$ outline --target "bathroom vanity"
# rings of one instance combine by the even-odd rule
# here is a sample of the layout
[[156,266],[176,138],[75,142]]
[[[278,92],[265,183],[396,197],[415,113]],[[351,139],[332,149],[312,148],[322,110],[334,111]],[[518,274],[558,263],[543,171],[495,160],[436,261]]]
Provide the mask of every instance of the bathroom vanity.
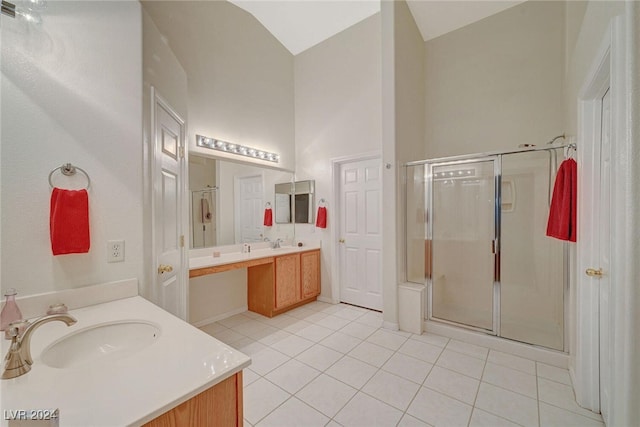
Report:
[[278,249],[265,248],[248,253],[225,253],[218,257],[209,256],[190,259],[190,278],[197,277],[242,268],[247,268],[247,297],[249,310],[266,316],[271,317],[316,300],[320,292],[320,246],[307,246],[305,247],[285,247]]
[[[131,296],[117,300],[70,310],[77,323],[69,327],[60,322],[47,323],[34,332],[31,342],[31,350],[34,361],[31,371],[21,377],[0,381],[3,409],[10,411],[59,409],[59,426],[140,426],[189,426],[194,425],[241,426],[243,422],[242,407],[242,370],[251,363],[249,357],[182,321],[139,296]],[[65,295],[65,300],[73,308],[75,298]],[[137,294],[137,282],[133,281],[130,294]],[[7,351],[8,342],[2,342],[3,355]],[[100,346],[105,337],[112,346]],[[63,346],[62,351],[56,353],[56,346]],[[6,418],[0,425],[7,425]],[[111,329],[117,333],[107,333]]]

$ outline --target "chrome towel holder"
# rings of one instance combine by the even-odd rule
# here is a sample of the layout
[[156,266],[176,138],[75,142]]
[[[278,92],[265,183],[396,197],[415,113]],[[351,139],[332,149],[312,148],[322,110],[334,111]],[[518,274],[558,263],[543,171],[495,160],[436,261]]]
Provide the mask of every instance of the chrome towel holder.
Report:
[[67,176],[71,176],[75,175],[78,170],[83,174],[84,174],[87,180],[87,186],[83,189],[87,190],[90,188],[91,182],[90,178],[87,172],[81,168],[77,166],[75,166],[70,163],[66,163],[59,167],[54,169],[49,173],[48,180],[51,188],[54,188],[54,186],[51,179],[53,175],[56,171],[60,171],[63,175]]

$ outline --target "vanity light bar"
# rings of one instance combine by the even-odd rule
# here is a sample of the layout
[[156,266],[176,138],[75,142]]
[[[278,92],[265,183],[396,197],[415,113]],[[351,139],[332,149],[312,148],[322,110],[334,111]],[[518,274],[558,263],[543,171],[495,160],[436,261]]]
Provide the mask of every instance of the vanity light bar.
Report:
[[448,179],[459,178],[465,178],[475,176],[475,169],[462,169],[460,170],[455,170],[440,172],[434,174],[434,180]]
[[212,138],[196,135],[196,145],[202,147],[228,153],[235,154],[257,159],[278,163],[280,158],[279,154],[269,152],[262,150],[228,142]]

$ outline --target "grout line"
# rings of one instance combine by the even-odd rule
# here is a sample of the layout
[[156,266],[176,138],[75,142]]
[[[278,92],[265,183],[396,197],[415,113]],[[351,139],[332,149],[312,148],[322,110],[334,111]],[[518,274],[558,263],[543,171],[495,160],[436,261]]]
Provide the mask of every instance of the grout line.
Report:
[[476,403],[480,392],[480,388],[482,384],[484,375],[486,368],[488,362],[489,354],[487,354],[480,377],[477,390],[476,393],[472,406],[472,410],[469,418],[468,425],[469,427],[473,416],[473,414],[476,408]]
[[[472,416],[475,409],[481,385],[484,383],[531,399],[532,397],[506,388],[501,386],[489,383],[484,380],[489,357],[490,349],[485,357],[481,358],[476,355],[465,353],[449,347],[451,343],[458,340],[447,339],[447,342],[442,346],[417,339],[418,334],[410,334],[408,335],[398,334],[404,338],[403,343],[396,349],[389,348],[367,340],[373,335],[381,330],[393,333],[393,331],[388,331],[380,326],[376,327],[368,323],[362,323],[362,317],[367,315],[367,312],[363,312],[358,318],[352,319],[345,319],[338,316],[333,316],[350,322],[336,330],[331,329],[331,334],[319,341],[313,341],[313,345],[292,357],[279,351],[272,347],[282,340],[290,336],[295,336],[306,339],[295,333],[288,331],[280,326],[269,323],[265,323],[262,318],[255,318],[247,316],[248,321],[258,322],[265,326],[269,327],[271,332],[260,339],[267,338],[270,334],[274,334],[281,331],[289,335],[268,345],[237,331],[233,328],[248,322],[243,322],[231,327],[218,323],[218,325],[224,328],[221,332],[228,331],[234,332],[250,341],[249,345],[256,343],[277,352],[281,353],[288,358],[287,362],[293,360],[303,364],[319,372],[319,373],[297,391],[292,394],[275,383],[265,377],[283,365],[282,363],[263,375],[253,371],[258,378],[247,387],[262,379],[284,391],[289,397],[270,411],[253,425],[255,426],[287,402],[293,397],[301,401],[304,405],[325,416],[330,420],[326,424],[333,422],[339,424],[334,417],[338,414],[360,393],[381,402],[402,413],[398,422],[399,424],[405,416],[413,416],[408,414],[408,410],[414,402],[423,387],[466,405],[472,408],[467,425],[470,425]],[[321,411],[298,398],[296,394],[302,390],[323,374],[339,382],[348,386],[356,391],[353,396],[346,401],[334,415],[333,417],[329,417]],[[404,411],[362,390],[382,371],[385,373],[419,386],[412,397],[409,401]],[[475,380],[479,382],[473,403],[471,405],[449,395],[425,386],[426,381],[432,373],[434,365]],[[347,356],[367,365],[375,368],[375,372],[361,387],[357,388],[352,385],[333,377],[327,373],[333,366],[345,358]],[[432,366],[429,370],[422,381],[418,383],[386,370],[384,367],[388,362],[392,358],[397,355],[401,355]],[[484,362],[481,374],[479,379],[457,371],[436,364],[443,358],[444,350],[449,350],[457,354],[473,358]],[[318,345],[340,354],[337,360],[329,365],[324,370],[320,370],[296,358],[316,345]],[[361,345],[363,342],[380,347],[393,353],[379,367],[350,355],[351,351]],[[427,361],[419,358],[412,355],[401,352],[400,348],[412,339],[415,341],[435,347],[439,349],[438,355],[433,363]],[[357,345],[348,352],[344,353],[322,344],[320,342],[337,332],[340,332],[359,341]],[[363,338],[342,332],[343,329],[348,327],[354,324],[370,327],[373,331]],[[533,360],[536,384],[536,399],[538,411],[538,426],[541,422],[540,413],[540,407],[539,382],[541,377],[538,374],[538,364]],[[310,322],[305,318],[298,318],[294,316],[289,316],[294,321],[287,326],[291,326],[300,322],[306,322],[312,325],[318,324],[315,322]],[[579,416],[589,419],[595,419],[568,409],[551,404],[553,406]],[[513,369],[527,375],[531,375],[530,373],[505,365],[497,363],[498,366],[509,369]],[[309,309],[315,313],[321,313],[327,316],[332,316],[335,314],[322,312],[322,309],[317,310]],[[487,413],[505,420],[516,423],[500,415],[487,411]],[[563,385],[568,386],[559,381],[553,379],[543,378],[546,380]],[[475,346],[483,348],[485,347],[472,344]],[[466,343],[464,340],[459,342]],[[531,360],[526,358],[522,359]]]

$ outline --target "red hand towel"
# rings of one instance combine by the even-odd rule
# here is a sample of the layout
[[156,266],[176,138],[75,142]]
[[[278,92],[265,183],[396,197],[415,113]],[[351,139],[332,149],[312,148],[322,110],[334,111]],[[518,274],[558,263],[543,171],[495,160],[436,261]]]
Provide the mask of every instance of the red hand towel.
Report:
[[326,207],[321,207],[318,208],[318,209],[316,221],[316,227],[321,228],[326,228],[327,226],[327,214]]
[[265,208],[264,215],[264,223],[263,221],[264,226],[271,227],[273,224],[272,213],[272,209],[270,208]]
[[51,244],[53,255],[69,254],[74,253],[88,253],[90,246],[89,221],[88,206],[88,194],[86,190],[66,190],[54,188],[51,196],[50,213],[50,232]]
[[557,173],[555,181],[546,234],[548,236],[567,241],[576,242],[577,232],[577,162],[573,159],[567,159],[561,165]]

